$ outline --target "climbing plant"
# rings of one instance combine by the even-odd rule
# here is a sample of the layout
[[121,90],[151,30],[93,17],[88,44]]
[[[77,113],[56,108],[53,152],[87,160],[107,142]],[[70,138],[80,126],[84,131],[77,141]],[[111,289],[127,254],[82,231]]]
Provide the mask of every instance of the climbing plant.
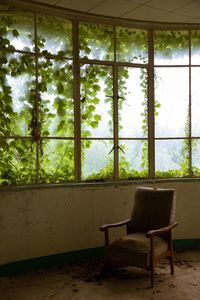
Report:
[[[163,31],[155,31],[154,38],[155,60],[155,64],[167,65],[173,67],[173,65],[180,65],[189,64],[189,34],[187,30],[168,30]],[[190,121],[189,100],[189,93],[188,96],[188,107],[183,131],[185,136],[181,147],[174,147],[168,150],[172,163],[178,167],[171,169],[169,164],[167,170],[162,170],[156,169],[156,177],[183,177],[190,176],[189,164],[190,160],[190,143],[188,138],[190,133]],[[159,113],[160,103],[160,99],[155,99],[155,122]],[[156,68],[155,73],[155,92],[161,80],[158,75],[156,78]],[[165,160],[166,158],[164,153],[162,159]],[[189,84],[189,77],[188,79],[188,86]],[[176,101],[176,99],[173,100]]]
[[[119,118],[119,132],[120,130],[122,113],[121,112],[127,101],[127,99],[132,90],[137,90],[137,84],[139,87],[139,91],[132,96],[131,102],[129,105],[133,106],[133,110],[138,110],[137,104],[134,98],[140,97],[140,112],[134,116],[137,118],[132,120],[132,126],[140,120],[140,128],[139,129],[141,137],[147,138],[148,134],[148,88],[147,72],[146,68],[135,69],[135,71],[140,73],[139,78],[136,76],[130,77],[131,69],[125,68],[120,68],[118,74],[118,92],[120,96],[118,100]],[[120,141],[119,154],[120,154],[119,169],[121,178],[126,178],[130,179],[137,178],[144,178],[148,176],[148,144],[147,140],[142,140],[138,142],[134,141],[137,136],[133,129],[130,137],[133,138],[132,142],[125,141],[127,142]],[[148,40],[147,31],[133,28],[133,29],[122,27],[117,27],[116,32],[117,61],[124,62],[137,63],[146,65],[148,62]]]
[[[110,180],[114,178],[116,171],[120,179],[147,178],[149,173],[149,146],[148,142],[149,130],[148,100],[149,86],[148,31],[143,29],[80,22],[78,30],[79,61],[80,69],[75,69],[73,48],[75,40],[72,35],[73,29],[72,22],[63,18],[14,11],[0,14],[0,184],[22,184],[67,182],[75,180],[75,145],[81,148],[81,180],[96,181]],[[189,43],[189,30],[156,30],[154,34],[154,50],[155,66],[189,65],[189,52],[191,52],[191,62],[200,54],[200,30],[192,30]],[[181,147],[171,147],[169,155],[174,167],[156,169],[156,177],[178,177],[199,176],[200,172],[198,165],[191,161],[191,156],[198,151],[198,138],[193,138],[191,131],[191,106],[188,99],[188,108],[184,126],[184,134]],[[162,99],[156,98],[154,102],[154,114],[156,123],[162,109]],[[79,143],[75,142],[74,130],[79,116],[81,125]],[[154,68],[154,85],[156,91],[160,83],[160,78]],[[75,88],[80,91],[80,103],[74,103]],[[128,120],[125,116],[129,109],[133,111],[133,117]],[[80,86],[74,86],[74,75],[80,82]],[[75,109],[75,105],[79,105],[80,116]],[[170,143],[172,137],[163,137]],[[118,161],[114,158],[117,150]]]
[[[81,88],[82,136],[86,138],[94,134],[93,128],[101,127],[101,116],[106,114],[105,109],[101,114],[97,114],[97,107],[101,100],[101,106],[110,103],[106,110],[109,117],[108,126],[110,135],[106,131],[102,134],[104,138],[108,136],[113,138],[113,130],[114,110],[113,78],[107,66],[102,67],[92,64],[82,67],[81,80]],[[84,59],[109,60],[113,59],[114,47],[113,43],[114,37],[113,27],[102,25],[80,24],[80,43],[81,55]],[[147,62],[147,31],[141,30],[124,28],[120,27],[116,29],[116,54],[117,60],[122,61]],[[114,149],[114,145],[109,142],[110,152],[106,146],[107,153],[103,155],[104,145],[101,145],[101,150],[98,148],[97,155],[92,161],[100,162],[102,155],[104,160],[103,167],[92,173],[87,176],[87,180],[102,180],[114,177],[114,164],[113,157]],[[146,177],[148,173],[148,146],[146,141],[144,141],[141,151],[142,152],[139,170],[132,168],[130,162],[124,156],[120,158],[119,166],[120,170],[120,177],[125,178]],[[118,70],[118,97],[117,101],[118,113],[118,127],[120,130],[120,120],[121,116],[120,112],[128,94],[126,83],[129,77],[128,69],[122,68]],[[145,136],[148,136],[147,119],[147,74],[145,69],[141,71],[140,81],[141,89],[144,95],[142,104],[144,108],[142,114],[143,119],[142,130]],[[89,148],[94,142],[87,140],[82,143],[83,152],[84,154],[84,147]],[[125,153],[127,146],[118,144],[118,151]],[[83,154],[82,158],[83,166],[87,160]],[[91,159],[88,162],[91,168]],[[135,152],[134,156],[137,160],[137,155]],[[101,155],[99,158],[99,151]]]

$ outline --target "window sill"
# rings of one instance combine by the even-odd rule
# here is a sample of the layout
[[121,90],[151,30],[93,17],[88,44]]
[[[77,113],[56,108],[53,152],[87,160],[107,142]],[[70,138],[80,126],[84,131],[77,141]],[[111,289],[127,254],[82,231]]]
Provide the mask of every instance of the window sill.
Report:
[[149,179],[127,180],[114,181],[94,182],[89,182],[71,183],[49,184],[45,184],[23,185],[16,186],[16,185],[0,186],[0,192],[11,192],[22,191],[31,190],[48,189],[52,189],[79,188],[85,188],[108,187],[106,186],[116,187],[130,185],[152,184],[171,183],[187,183],[196,182],[200,183],[200,177],[196,178],[181,178]]

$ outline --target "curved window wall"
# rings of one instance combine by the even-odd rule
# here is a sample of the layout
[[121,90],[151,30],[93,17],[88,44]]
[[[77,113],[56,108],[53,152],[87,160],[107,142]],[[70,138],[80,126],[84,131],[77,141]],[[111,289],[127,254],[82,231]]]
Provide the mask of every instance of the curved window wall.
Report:
[[200,87],[199,83],[200,69],[200,29],[175,29],[139,28],[133,24],[129,26],[113,25],[89,22],[38,14],[14,11],[0,13],[0,172],[0,185],[16,184],[53,183],[139,179],[197,177],[200,175]]

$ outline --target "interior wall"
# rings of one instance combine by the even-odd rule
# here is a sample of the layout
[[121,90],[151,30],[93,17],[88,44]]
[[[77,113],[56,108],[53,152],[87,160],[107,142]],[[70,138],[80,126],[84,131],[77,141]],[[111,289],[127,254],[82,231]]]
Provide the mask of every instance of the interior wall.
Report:
[[[4,264],[21,260],[84,249],[103,246],[104,242],[104,235],[98,230],[101,224],[119,221],[129,217],[133,202],[134,194],[136,185],[117,186],[82,187],[46,189],[36,189],[21,191],[9,191],[0,193],[0,234],[1,238],[0,251],[0,264]],[[176,188],[177,193],[176,220],[180,223],[174,233],[174,239],[196,239],[200,238],[200,184],[197,182],[176,182],[157,184],[155,186]],[[114,238],[122,233],[122,229],[112,229],[111,238]]]

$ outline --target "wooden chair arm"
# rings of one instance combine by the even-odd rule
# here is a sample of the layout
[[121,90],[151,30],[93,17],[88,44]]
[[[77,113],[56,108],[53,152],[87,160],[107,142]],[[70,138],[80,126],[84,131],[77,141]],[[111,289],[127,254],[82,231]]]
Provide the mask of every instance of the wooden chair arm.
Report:
[[177,226],[179,224],[176,222],[174,223],[169,225],[158,229],[148,231],[146,235],[147,237],[151,237],[155,235],[162,234],[169,232]]
[[128,220],[124,220],[119,222],[109,224],[105,224],[100,227],[100,231],[105,231],[110,228],[115,227],[117,227],[125,225],[130,223],[131,222],[130,219],[126,219]]
[[122,220],[124,221],[109,224],[105,224],[100,227],[100,231],[103,231],[105,234],[105,245],[106,247],[109,243],[109,234],[108,232],[109,228],[112,228],[121,226],[126,225],[126,230],[128,233],[131,222],[130,219],[126,219],[128,220]]

